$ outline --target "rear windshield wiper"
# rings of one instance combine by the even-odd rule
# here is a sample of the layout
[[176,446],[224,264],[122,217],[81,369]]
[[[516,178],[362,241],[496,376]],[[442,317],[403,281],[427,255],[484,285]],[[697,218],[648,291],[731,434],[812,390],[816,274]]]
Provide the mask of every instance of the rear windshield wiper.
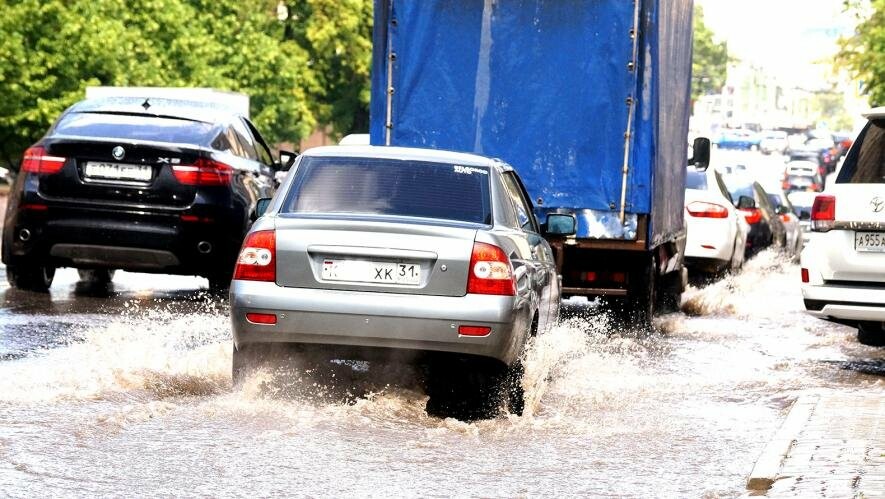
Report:
[[178,120],[206,124],[212,124],[202,120],[180,116],[169,115],[145,112],[98,110],[93,111],[76,111],[76,113],[83,114],[101,114],[125,116],[149,117]]

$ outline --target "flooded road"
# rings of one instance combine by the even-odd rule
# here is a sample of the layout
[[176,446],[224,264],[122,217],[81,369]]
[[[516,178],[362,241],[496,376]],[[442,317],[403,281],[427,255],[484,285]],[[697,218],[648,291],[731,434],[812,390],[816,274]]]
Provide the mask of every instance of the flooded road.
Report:
[[818,321],[802,313],[797,267],[772,253],[762,253],[739,274],[685,295],[682,313],[661,317],[653,334],[617,330],[593,306],[569,301],[569,316],[552,333],[539,337],[527,356],[527,414],[471,423],[427,417],[415,373],[405,369],[361,367],[332,381],[295,373],[253,380],[237,391],[230,384],[230,339],[226,300],[206,293],[201,279],[119,273],[110,290],[84,289],[73,270],[59,271],[50,297],[0,287],[0,491],[14,497],[53,495],[435,495],[513,496],[518,495],[582,495],[728,497],[744,495],[746,475],[797,395],[811,392],[856,390],[877,397],[885,396],[885,352],[857,344],[853,330]]

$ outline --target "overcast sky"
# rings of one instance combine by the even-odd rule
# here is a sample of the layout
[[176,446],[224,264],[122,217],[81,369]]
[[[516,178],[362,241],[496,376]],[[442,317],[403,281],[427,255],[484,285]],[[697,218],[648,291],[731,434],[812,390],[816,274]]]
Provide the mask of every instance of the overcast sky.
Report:
[[854,26],[854,17],[843,12],[843,0],[696,0],[696,4],[703,6],[706,23],[720,39],[727,41],[730,53],[742,60],[761,66],[794,84],[815,83],[806,81],[823,77],[821,65],[814,67],[815,62],[830,61],[837,48],[836,41],[840,34],[850,34]]

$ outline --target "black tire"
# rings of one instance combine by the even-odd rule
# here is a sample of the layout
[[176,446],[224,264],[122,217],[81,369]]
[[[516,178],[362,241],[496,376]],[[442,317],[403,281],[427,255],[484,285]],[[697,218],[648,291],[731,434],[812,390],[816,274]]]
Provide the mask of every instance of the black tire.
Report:
[[232,353],[232,363],[231,367],[232,381],[232,385],[236,387],[240,386],[250,375],[268,362],[271,349],[269,345],[259,344],[242,344],[238,346],[234,345]]
[[509,368],[494,360],[456,358],[432,359],[426,367],[425,388],[428,398],[426,409],[428,415],[444,418],[452,417],[464,421],[474,421],[496,417],[505,403],[510,407],[511,412],[521,415],[524,403],[524,396],[522,388],[521,364],[517,369]]
[[673,313],[679,311],[681,303],[681,296],[683,289],[682,276],[682,272],[671,272],[658,280],[659,284],[659,288],[657,292],[657,301],[655,313]]
[[857,338],[859,343],[870,346],[880,347],[885,346],[885,329],[882,322],[861,322],[858,326]]
[[648,259],[645,263],[638,267],[636,271],[630,275],[630,282],[628,286],[628,293],[624,305],[625,320],[629,324],[633,324],[645,329],[650,328],[652,323],[652,319],[655,314],[658,300],[658,282],[656,268],[653,257]]
[[509,367],[505,375],[505,386],[507,401],[507,408],[509,413],[518,416],[522,416],[524,411],[525,401],[525,394],[523,384],[523,380],[525,372],[524,365],[520,359],[515,364]]
[[6,267],[6,272],[8,283],[13,287],[17,289],[38,292],[48,292],[54,278],[56,268],[43,265],[11,265]]
[[112,269],[78,269],[78,273],[80,280],[86,282],[94,284],[108,284],[112,281],[116,271]]
[[232,275],[231,273],[222,273],[220,274],[214,274],[207,277],[209,284],[209,292],[216,294],[223,294],[228,291],[231,283]]

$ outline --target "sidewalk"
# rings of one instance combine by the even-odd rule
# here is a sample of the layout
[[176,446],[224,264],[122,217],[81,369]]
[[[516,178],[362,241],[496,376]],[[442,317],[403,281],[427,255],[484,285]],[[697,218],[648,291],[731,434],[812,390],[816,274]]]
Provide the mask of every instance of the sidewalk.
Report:
[[778,434],[766,448],[748,483],[748,488],[762,492],[769,483],[766,497],[794,497],[885,498],[885,400],[885,391],[873,387],[867,392],[859,392],[804,396],[797,400]]

